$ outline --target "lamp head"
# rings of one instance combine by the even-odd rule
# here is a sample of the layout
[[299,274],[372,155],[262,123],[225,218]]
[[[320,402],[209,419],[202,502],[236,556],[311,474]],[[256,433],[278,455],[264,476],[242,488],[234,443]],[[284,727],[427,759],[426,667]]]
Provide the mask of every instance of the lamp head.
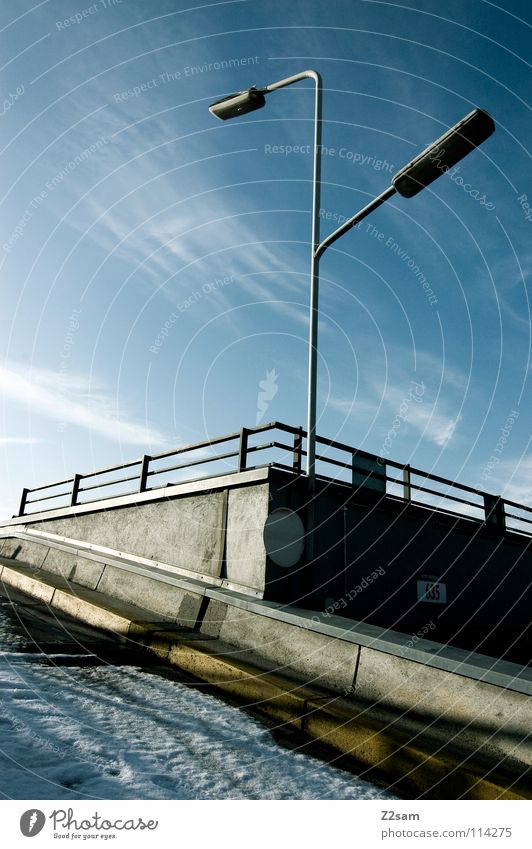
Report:
[[222,120],[227,120],[242,115],[260,108],[265,105],[265,98],[263,92],[253,87],[247,90],[229,95],[213,103],[209,107],[209,111],[216,117]]
[[397,172],[393,178],[392,183],[397,192],[405,197],[412,197],[435,180],[487,139],[495,130],[494,121],[486,111],[476,108],[410,162]]

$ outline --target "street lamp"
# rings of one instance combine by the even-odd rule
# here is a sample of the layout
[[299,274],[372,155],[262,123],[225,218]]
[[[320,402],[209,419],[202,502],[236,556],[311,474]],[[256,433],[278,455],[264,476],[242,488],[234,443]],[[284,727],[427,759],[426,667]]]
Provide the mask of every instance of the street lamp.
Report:
[[307,532],[307,556],[312,560],[313,552],[314,504],[316,447],[317,369],[319,268],[319,260],[327,248],[396,193],[408,198],[412,197],[448,170],[489,137],[495,131],[495,124],[488,113],[480,109],[473,110],[394,175],[392,185],[363,208],[320,243],[319,218],[321,183],[321,119],[322,83],[320,74],[313,70],[307,70],[259,89],[253,87],[227,96],[209,106],[210,113],[223,121],[263,108],[266,94],[307,78],[315,82],[315,106],[314,129],[311,262],[308,389],[307,456],[307,474],[310,497]]
[[[314,70],[307,70],[273,83],[261,89],[252,88],[225,97],[209,106],[209,110],[215,117],[225,120],[253,111],[265,105],[265,95],[305,79],[312,79],[315,85],[315,102],[313,158],[313,179],[311,261],[310,319],[309,340],[308,396],[307,442],[307,472],[309,488],[311,493],[311,511],[313,510],[312,497],[315,487],[315,451],[316,429],[318,305],[319,278],[318,273],[319,218],[321,185],[321,130],[322,82],[320,74]],[[312,529],[308,527],[308,539],[312,539]],[[313,524],[312,518],[309,518],[309,527]]]

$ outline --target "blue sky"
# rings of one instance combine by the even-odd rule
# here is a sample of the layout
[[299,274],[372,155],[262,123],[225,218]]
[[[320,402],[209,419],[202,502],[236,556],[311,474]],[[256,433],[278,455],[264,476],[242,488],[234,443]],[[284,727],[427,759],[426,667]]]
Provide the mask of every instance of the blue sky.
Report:
[[2,96],[1,119],[0,357],[2,516],[14,513],[21,489],[273,419],[305,427],[313,93],[307,81],[269,96],[266,108],[232,122],[217,122],[206,108],[213,99],[254,84],[261,86],[310,67],[319,70],[324,82],[322,237],[387,187],[395,171],[476,105],[488,109],[497,123],[497,133],[449,174],[413,199],[395,197],[326,253],[321,263],[319,401],[319,433],[532,504],[530,433],[530,277],[532,272],[531,89],[532,14],[525,0],[397,3],[368,0],[231,0],[221,3],[123,0],[18,2],[0,7]]

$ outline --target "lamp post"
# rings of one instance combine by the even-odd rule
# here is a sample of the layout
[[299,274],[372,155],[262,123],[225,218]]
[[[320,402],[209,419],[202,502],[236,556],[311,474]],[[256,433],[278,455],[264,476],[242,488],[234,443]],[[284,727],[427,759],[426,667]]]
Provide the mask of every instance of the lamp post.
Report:
[[[260,90],[253,88],[225,97],[209,106],[210,113],[222,120],[227,120],[255,110],[265,105],[265,95],[273,91],[293,84],[305,79],[314,80],[315,88],[314,139],[313,154],[313,178],[311,236],[309,344],[308,361],[308,404],[307,427],[307,474],[311,503],[315,487],[315,465],[317,386],[318,299],[319,287],[319,256],[317,252],[319,244],[319,219],[321,184],[321,132],[322,82],[320,74],[314,70],[307,70],[273,83]],[[309,541],[312,535],[309,527],[307,528]]]
[[395,174],[389,187],[333,232],[320,243],[319,213],[321,186],[321,129],[322,83],[320,74],[314,70],[307,70],[259,89],[254,87],[227,96],[209,106],[210,113],[222,120],[235,118],[265,106],[266,94],[308,78],[315,82],[315,102],[313,168],[310,311],[309,330],[308,378],[307,455],[307,473],[309,492],[309,511],[307,521],[307,558],[313,558],[314,501],[316,452],[317,370],[319,271],[319,260],[327,248],[396,193],[408,198],[412,197],[443,174],[484,141],[495,131],[495,125],[490,115],[482,109],[475,109],[467,115]]

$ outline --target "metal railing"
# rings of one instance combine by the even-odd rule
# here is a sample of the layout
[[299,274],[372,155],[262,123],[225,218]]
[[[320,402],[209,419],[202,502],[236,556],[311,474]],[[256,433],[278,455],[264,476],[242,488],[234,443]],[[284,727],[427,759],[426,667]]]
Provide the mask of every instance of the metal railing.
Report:
[[[303,460],[306,455],[306,431],[276,421],[200,442],[155,455],[145,455],[138,459],[84,474],[74,474],[71,478],[31,489],[23,488],[18,516],[24,516],[47,509],[62,508],[156,490],[169,485],[271,466],[298,476],[302,474]],[[532,537],[532,508],[415,468],[386,459],[333,440],[318,436],[316,440],[319,450],[316,456],[317,480],[341,483],[355,490],[362,487],[388,497],[486,524],[498,531],[506,530]],[[41,505],[36,509],[28,511],[29,505]],[[197,476],[194,470],[198,467],[204,473]],[[269,441],[262,441],[267,433]]]

